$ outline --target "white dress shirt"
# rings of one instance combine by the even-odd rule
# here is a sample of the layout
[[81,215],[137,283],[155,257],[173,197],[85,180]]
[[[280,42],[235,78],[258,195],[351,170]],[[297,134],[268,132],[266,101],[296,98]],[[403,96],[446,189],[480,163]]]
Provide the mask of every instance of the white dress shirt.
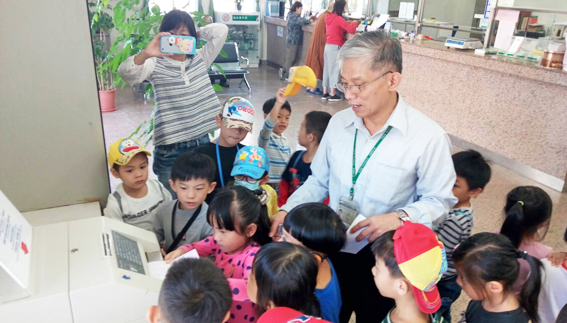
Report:
[[332,117],[311,165],[312,174],[302,186],[292,195],[281,209],[289,212],[293,207],[308,202],[320,202],[330,197],[330,207],[337,211],[340,197],[348,197],[352,182],[352,161],[355,132],[358,128],[356,154],[356,172],[389,125],[393,127],[376,150],[361,173],[355,186],[354,199],[360,206],[359,213],[367,217],[389,213],[402,208],[409,216],[411,221],[431,227],[433,221],[447,213],[459,201],[451,194],[456,178],[451,155],[451,144],[447,133],[436,123],[420,112],[409,106],[398,96],[398,104],[384,126],[372,136],[363,124],[363,120],[355,115],[352,108],[341,111]]

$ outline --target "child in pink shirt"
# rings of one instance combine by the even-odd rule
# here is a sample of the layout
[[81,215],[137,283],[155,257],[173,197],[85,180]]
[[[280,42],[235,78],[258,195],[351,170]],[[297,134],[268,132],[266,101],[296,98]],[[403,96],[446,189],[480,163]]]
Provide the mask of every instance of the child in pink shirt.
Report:
[[[509,238],[513,246],[519,250],[527,252],[531,256],[539,259],[543,259],[553,252],[552,248],[539,242],[544,239],[549,227],[552,210],[552,201],[548,194],[539,187],[531,186],[521,186],[515,188],[507,194],[504,210],[506,217],[499,233]],[[527,262],[523,259],[519,259],[520,265],[520,274],[513,288],[516,293],[519,293],[527,279],[530,272],[530,268]]]
[[266,206],[262,205],[257,195],[253,192],[243,187],[232,186],[224,188],[217,193],[208,209],[207,220],[214,229],[214,235],[198,242],[184,245],[165,256],[165,260],[169,262],[191,250],[195,249],[201,257],[214,256],[216,264],[228,279],[233,293],[233,304],[230,311],[230,317],[227,322],[235,323],[240,322],[254,322],[258,320],[254,310],[254,305],[248,298],[246,285],[252,266],[254,258],[261,245],[271,242],[269,237],[270,223]]

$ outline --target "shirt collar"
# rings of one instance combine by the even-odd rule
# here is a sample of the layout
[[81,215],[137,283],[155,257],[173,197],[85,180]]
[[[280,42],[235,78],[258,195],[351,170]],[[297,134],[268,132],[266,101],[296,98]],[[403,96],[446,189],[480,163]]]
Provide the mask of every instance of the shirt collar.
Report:
[[[398,101],[396,106],[386,123],[377,133],[383,133],[387,127],[390,126],[397,129],[405,136],[407,133],[408,124],[407,126],[407,105],[398,92]],[[345,128],[353,124],[357,129],[368,131],[364,125],[362,118],[356,116],[353,111],[350,116],[351,117],[346,119],[344,124]]]

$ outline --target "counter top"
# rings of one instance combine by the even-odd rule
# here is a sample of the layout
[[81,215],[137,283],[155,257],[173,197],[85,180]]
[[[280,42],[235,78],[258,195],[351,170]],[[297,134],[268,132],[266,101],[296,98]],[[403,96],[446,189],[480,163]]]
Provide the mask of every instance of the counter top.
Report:
[[[287,27],[287,25],[286,21],[284,17],[278,17],[280,16],[276,17],[264,17],[264,21],[267,23],[276,25],[278,26]],[[308,25],[304,25],[302,28],[303,31],[308,32],[312,32],[315,24],[313,23],[312,23]]]
[[550,69],[537,66],[529,66],[497,59],[496,55],[484,56],[479,56],[474,54],[474,50],[464,50],[450,49],[446,48],[442,42],[424,40],[426,41],[417,41],[413,43],[406,41],[401,41],[402,47],[404,52],[448,61],[513,75],[556,85],[567,86],[567,73],[559,69]]

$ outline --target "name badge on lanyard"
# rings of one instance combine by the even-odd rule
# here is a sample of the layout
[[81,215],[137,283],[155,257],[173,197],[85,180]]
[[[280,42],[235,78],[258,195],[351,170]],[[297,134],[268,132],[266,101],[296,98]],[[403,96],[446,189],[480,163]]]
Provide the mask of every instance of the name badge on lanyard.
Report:
[[363,162],[358,171],[356,171],[356,147],[358,128],[355,133],[353,152],[352,165],[352,185],[350,189],[350,193],[348,197],[342,195],[339,200],[339,204],[337,212],[341,219],[350,226],[353,222],[359,213],[360,207],[358,203],[353,200],[355,191],[354,192],[355,185],[362,171],[373,154],[378,147],[384,139],[389,133],[392,128],[393,127],[389,126],[373,148],[369,153],[366,158]]

